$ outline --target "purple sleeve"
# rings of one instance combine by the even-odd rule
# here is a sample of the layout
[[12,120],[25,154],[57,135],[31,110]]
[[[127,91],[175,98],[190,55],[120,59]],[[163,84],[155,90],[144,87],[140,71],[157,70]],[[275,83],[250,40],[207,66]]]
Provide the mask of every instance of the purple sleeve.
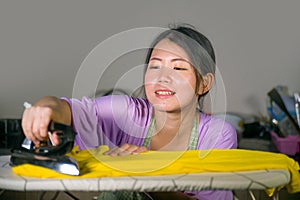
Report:
[[107,145],[111,147],[128,143],[141,146],[143,142],[148,129],[152,113],[152,108],[146,99],[142,99],[129,97],[124,95],[115,95],[111,96],[108,96],[92,99],[85,97],[80,100],[75,99],[61,98],[68,102],[71,108],[72,114],[72,126],[77,133],[75,143],[81,149],[95,148],[100,145]]
[[198,144],[197,148],[200,149],[226,149],[237,148],[237,136],[236,129],[229,123],[221,119],[207,115],[208,114],[201,113],[200,116],[200,122],[198,130],[199,130],[199,137]]

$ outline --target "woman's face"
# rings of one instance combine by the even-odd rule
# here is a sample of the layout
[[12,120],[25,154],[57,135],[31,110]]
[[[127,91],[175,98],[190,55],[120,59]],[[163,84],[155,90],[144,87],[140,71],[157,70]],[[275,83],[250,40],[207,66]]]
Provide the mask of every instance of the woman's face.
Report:
[[196,78],[193,67],[187,54],[181,47],[167,39],[164,39],[157,44],[154,49],[151,55],[147,69],[145,75],[145,87],[146,95],[148,99],[153,105],[156,109],[168,112],[179,112],[187,108],[192,106],[194,108],[197,103],[197,95],[195,94],[196,82]]

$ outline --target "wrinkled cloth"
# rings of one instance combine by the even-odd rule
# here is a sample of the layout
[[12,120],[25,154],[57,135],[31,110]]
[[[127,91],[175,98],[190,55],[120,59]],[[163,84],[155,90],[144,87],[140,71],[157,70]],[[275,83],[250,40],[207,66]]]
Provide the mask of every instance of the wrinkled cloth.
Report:
[[[26,176],[42,178],[84,178],[107,177],[134,176],[153,176],[162,175],[183,174],[213,172],[231,172],[244,171],[263,170],[278,169],[289,170],[291,177],[291,182],[285,186],[290,193],[300,192],[300,176],[299,172],[300,168],[298,163],[284,154],[258,151],[237,149],[223,150],[218,149],[206,150],[171,151],[149,151],[142,154],[114,157],[103,155],[103,153],[109,149],[108,146],[100,146],[99,148],[88,150],[82,150],[78,152],[76,148],[68,155],[78,160],[80,168],[80,176],[72,176],[61,174],[49,169],[28,164],[16,166],[12,168],[15,173],[22,176]],[[271,196],[275,190],[273,188],[266,191]]]
[[[107,145],[111,148],[122,145],[126,143],[139,146],[143,145],[147,136],[153,115],[153,107],[147,99],[141,98],[136,98],[125,95],[113,95],[109,96],[105,96],[92,99],[84,96],[81,100],[69,98],[61,98],[69,103],[72,113],[72,127],[77,133],[74,144],[78,145],[80,150],[87,149],[96,148],[101,145]],[[199,116],[200,120],[197,127],[198,131],[197,138],[196,149],[228,149],[237,147],[237,136],[235,128],[229,123],[223,120],[199,111]],[[189,195],[199,199],[207,199],[232,200],[232,191],[202,191],[196,192],[190,191],[186,191]],[[146,148],[150,149],[150,142]]]

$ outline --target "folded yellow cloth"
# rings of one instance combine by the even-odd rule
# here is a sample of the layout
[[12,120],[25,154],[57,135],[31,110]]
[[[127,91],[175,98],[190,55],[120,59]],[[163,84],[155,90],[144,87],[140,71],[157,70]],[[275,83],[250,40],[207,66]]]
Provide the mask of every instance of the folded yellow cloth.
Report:
[[[28,164],[16,166],[12,168],[14,172],[19,175],[26,176],[44,178],[84,178],[107,177],[132,176],[146,176],[163,175],[210,172],[225,172],[248,171],[258,170],[279,169],[288,170],[291,175],[291,181],[286,187],[289,193],[300,192],[300,176],[299,172],[300,168],[298,163],[284,154],[266,152],[249,150],[234,149],[222,150],[215,149],[209,150],[170,151],[149,151],[141,154],[115,157],[106,156],[102,153],[108,150],[108,146],[100,146],[99,148],[88,150],[82,150],[78,152],[76,146],[68,155],[76,159],[80,168],[80,176],[72,176],[61,174],[49,169]],[[266,191],[271,196],[274,189]]]

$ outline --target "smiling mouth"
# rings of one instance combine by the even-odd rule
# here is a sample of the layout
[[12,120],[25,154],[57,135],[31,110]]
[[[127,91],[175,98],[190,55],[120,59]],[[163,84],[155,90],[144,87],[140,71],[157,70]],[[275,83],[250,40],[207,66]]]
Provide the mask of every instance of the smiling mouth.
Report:
[[158,90],[159,91],[155,91],[156,96],[157,95],[168,96],[176,94],[176,93],[172,91]]

